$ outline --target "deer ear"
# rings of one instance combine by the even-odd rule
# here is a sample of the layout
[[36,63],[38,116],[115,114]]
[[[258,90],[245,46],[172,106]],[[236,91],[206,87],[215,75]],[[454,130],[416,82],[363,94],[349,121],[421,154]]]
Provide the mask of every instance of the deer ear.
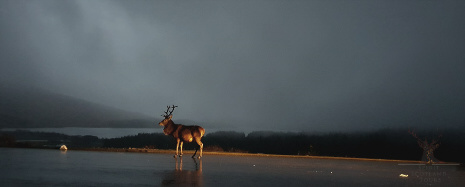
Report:
[[170,121],[173,116],[174,115],[172,115],[171,114],[168,118]]

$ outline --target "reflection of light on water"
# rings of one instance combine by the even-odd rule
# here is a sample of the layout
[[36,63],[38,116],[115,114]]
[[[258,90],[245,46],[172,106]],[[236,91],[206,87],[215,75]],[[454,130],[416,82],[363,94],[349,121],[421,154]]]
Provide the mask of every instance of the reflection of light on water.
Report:
[[67,152],[67,150],[60,150],[61,154],[66,154]]

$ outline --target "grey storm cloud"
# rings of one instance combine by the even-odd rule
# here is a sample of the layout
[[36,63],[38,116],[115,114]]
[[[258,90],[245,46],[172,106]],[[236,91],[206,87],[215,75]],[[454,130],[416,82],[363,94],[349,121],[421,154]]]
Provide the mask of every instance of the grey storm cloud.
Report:
[[213,128],[239,130],[246,129],[308,131],[341,131],[413,126],[442,127],[465,127],[465,11],[465,1],[197,1],[0,1],[1,84],[33,86],[103,104],[158,117],[168,104],[180,105],[175,114],[178,118],[202,122]]

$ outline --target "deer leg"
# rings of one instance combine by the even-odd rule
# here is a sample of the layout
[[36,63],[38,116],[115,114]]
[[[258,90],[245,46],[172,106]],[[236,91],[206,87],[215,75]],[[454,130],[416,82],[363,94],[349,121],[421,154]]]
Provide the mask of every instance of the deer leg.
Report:
[[176,154],[174,155],[175,159],[178,155],[178,148],[180,143],[180,139],[177,139],[176,152]]
[[180,155],[178,156],[182,157],[183,153],[183,141],[181,141],[180,144]]
[[200,154],[198,158],[200,159],[202,156],[203,147],[203,143],[201,142],[201,138],[196,138],[196,141],[200,148]]
[[200,154],[199,158],[200,158],[204,155],[202,155],[203,149],[203,143],[201,143],[200,148]]

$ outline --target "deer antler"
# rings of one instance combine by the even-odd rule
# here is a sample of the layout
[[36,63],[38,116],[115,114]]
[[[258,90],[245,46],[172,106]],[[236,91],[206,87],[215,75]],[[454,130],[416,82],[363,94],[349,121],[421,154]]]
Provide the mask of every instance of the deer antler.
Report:
[[173,105],[171,106],[172,110],[171,110],[169,115],[172,115],[173,112],[176,107],[179,107],[177,106]]
[[[173,105],[171,106],[167,106],[167,109],[164,113],[166,114],[162,115],[160,115],[166,118],[172,115],[173,112],[176,107],[179,107],[177,106]],[[169,110],[172,109],[171,111]]]
[[165,118],[169,116],[168,111],[169,113],[170,106],[167,106],[167,110],[165,111],[163,115],[160,115],[164,117],[165,117]]

